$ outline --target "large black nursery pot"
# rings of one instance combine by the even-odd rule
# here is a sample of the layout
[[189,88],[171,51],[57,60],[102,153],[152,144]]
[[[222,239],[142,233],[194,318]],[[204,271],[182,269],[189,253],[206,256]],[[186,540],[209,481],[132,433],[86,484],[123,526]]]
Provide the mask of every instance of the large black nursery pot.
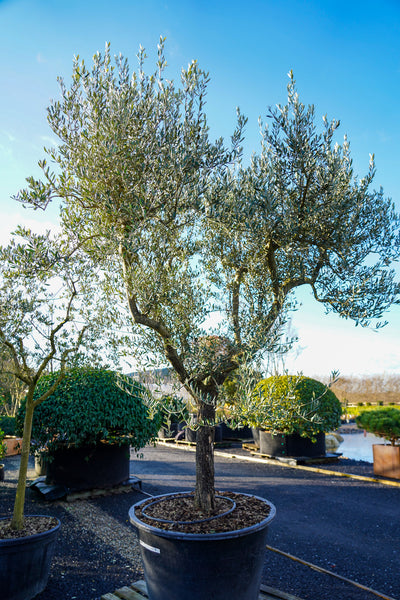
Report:
[[[203,600],[207,599],[220,600],[258,600],[262,573],[265,556],[265,549],[268,527],[276,512],[274,505],[266,500],[258,498],[270,507],[269,515],[256,524],[246,528],[230,532],[198,534],[165,530],[145,523],[136,516],[135,509],[147,501],[146,499],[131,507],[129,514],[131,522],[136,529],[139,539],[149,600]],[[177,494],[168,494],[163,496],[155,496],[155,501]]]
[[259,439],[260,453],[274,457],[312,457],[325,456],[326,451],[325,444],[325,433],[318,433],[316,436],[316,441],[312,442],[310,438],[303,437],[296,433],[288,435],[284,434],[273,434],[267,431],[260,430],[259,435]]
[[128,445],[118,445],[101,443],[94,446],[73,447],[61,446],[50,451],[46,462],[46,483],[56,485],[64,485],[70,489],[79,491],[96,488],[109,488],[119,485],[128,480],[130,475],[129,470],[130,450]]
[[[194,430],[186,426],[185,431],[185,440],[189,442],[196,443],[197,437],[197,430]],[[222,441],[222,429],[220,424],[217,425],[212,428],[213,442],[217,442],[217,443]]]
[[55,545],[61,523],[57,518],[57,525],[47,531],[25,537],[9,539],[0,539],[0,600],[30,600],[46,588]]

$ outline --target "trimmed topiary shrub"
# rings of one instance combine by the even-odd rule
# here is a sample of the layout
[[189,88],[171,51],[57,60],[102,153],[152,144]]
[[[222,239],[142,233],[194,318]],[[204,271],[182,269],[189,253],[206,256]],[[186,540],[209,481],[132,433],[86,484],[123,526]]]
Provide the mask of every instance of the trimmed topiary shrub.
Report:
[[315,437],[318,433],[322,433],[336,429],[340,425],[341,405],[337,397],[327,386],[316,380],[307,377],[283,375],[284,376],[274,376],[261,380],[256,386],[253,392],[250,404],[244,419],[248,425],[275,433],[288,435],[296,433],[303,437],[307,437],[315,441]]
[[0,428],[5,432],[3,433],[7,436],[14,436],[15,434],[15,421],[16,421],[15,417],[9,416],[3,416],[1,417],[0,418]]
[[400,440],[400,410],[396,408],[381,408],[379,409],[371,410],[363,413],[356,417],[356,422],[359,427],[378,436],[390,441],[391,445],[396,445]]
[[[146,389],[139,383],[132,380],[129,384],[129,392],[125,389],[118,374],[110,370],[89,368],[77,368],[68,371],[56,391],[37,407],[34,413],[32,431],[33,449],[46,448],[50,450],[66,444],[73,447],[92,446],[104,442],[121,445],[128,444],[138,449],[143,447],[156,436],[159,425],[159,419],[152,420],[148,419],[148,411],[142,399]],[[58,377],[58,372],[40,378],[34,396],[40,397]],[[17,430],[23,426],[24,410],[24,401],[17,415]]]

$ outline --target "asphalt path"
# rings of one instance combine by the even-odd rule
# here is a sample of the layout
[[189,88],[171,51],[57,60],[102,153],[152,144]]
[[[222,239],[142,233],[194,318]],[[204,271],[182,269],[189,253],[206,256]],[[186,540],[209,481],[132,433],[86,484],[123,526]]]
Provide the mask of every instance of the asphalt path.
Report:
[[[215,459],[217,489],[240,491],[264,497],[275,503],[278,514],[270,526],[268,544],[273,550],[267,549],[262,583],[303,600],[375,600],[379,598],[400,600],[400,488],[373,482],[285,467],[230,458],[224,455]],[[158,445],[144,449],[140,458],[132,452],[131,473],[142,480],[142,490],[72,502],[61,501],[49,502],[39,498],[32,490],[27,491],[26,514],[52,514],[61,520],[62,525],[47,588],[36,600],[97,600],[105,594],[144,577],[137,539],[128,517],[129,508],[147,494],[151,495],[193,489],[195,480],[195,457],[193,451]],[[19,462],[19,457],[4,458],[7,467],[5,481],[0,484],[0,516],[11,515]],[[360,474],[371,475],[370,465],[342,461],[341,465],[327,465],[327,468],[343,470],[349,466]],[[302,564],[300,560],[373,589],[374,593]],[[31,459],[28,479],[36,477]],[[277,551],[289,554],[297,560],[281,555]]]
[[[400,599],[400,487],[392,487],[377,483],[272,465],[215,456],[216,488],[254,494],[269,499],[277,507],[277,515],[269,529],[268,546],[374,590],[378,595],[324,573],[318,572],[308,566],[267,549],[263,580],[264,584],[305,599],[322,600],[370,600],[381,597]],[[143,492],[154,495],[193,488],[195,480],[194,451],[159,446],[146,448],[141,457],[133,461],[131,472],[141,479]]]

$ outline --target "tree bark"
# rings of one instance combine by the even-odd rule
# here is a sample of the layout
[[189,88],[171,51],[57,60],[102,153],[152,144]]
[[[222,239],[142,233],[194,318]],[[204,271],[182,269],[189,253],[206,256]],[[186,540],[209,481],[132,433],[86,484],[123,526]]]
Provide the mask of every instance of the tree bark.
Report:
[[16,530],[21,530],[24,525],[24,509],[26,489],[26,481],[30,448],[32,425],[34,408],[32,399],[33,395],[33,390],[29,390],[26,406],[21,455],[18,481],[14,505],[14,509],[11,524],[11,529]]
[[198,415],[198,419],[201,424],[197,432],[196,445],[196,473],[195,504],[206,513],[210,513],[214,509],[215,505],[214,474],[214,433],[215,411],[214,405],[200,401]]

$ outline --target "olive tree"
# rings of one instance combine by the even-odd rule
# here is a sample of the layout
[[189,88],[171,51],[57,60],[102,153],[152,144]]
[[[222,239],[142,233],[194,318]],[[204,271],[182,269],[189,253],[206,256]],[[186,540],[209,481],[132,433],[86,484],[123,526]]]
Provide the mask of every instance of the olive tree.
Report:
[[0,415],[5,415],[8,417],[15,417],[17,411],[19,407],[20,403],[26,392],[26,387],[24,383],[10,373],[12,366],[11,354],[7,348],[2,348],[0,356]]
[[19,193],[18,200],[43,207],[54,198],[61,198],[63,226],[73,242],[80,245],[103,270],[105,285],[114,298],[125,296],[142,352],[169,362],[196,405],[198,420],[195,499],[206,512],[214,506],[214,474],[212,434],[220,386],[239,365],[275,345],[286,314],[295,304],[294,291],[300,285],[310,285],[316,298],[338,313],[364,324],[377,317],[397,298],[398,289],[388,265],[398,254],[398,218],[383,194],[368,191],[375,171],[372,164],[367,176],[358,183],[353,176],[348,144],[333,145],[333,135],[339,123],[325,121],[323,133],[317,133],[313,108],[301,105],[291,78],[287,105],[271,110],[272,127],[263,131],[263,148],[246,169],[240,162],[240,146],[245,119],[238,112],[238,123],[229,152],[220,140],[210,143],[204,106],[208,77],[195,62],[182,72],[180,86],[165,79],[165,59],[161,40],[156,73],[144,74],[144,50],[139,51],[139,72],[131,75],[127,61],[119,55],[113,65],[108,46],[104,54],[95,54],[91,70],[80,59],[75,59],[70,88],[61,80],[61,98],[50,105],[47,118],[61,145],[47,151],[56,168],[55,172],[42,160],[43,181],[29,180],[29,188]]
[[[16,235],[7,246],[0,248],[0,352],[10,357],[4,366],[5,372],[19,380],[25,388],[26,407],[24,421],[20,466],[11,529],[20,530],[24,525],[24,504],[33,415],[35,408],[53,393],[65,375],[65,369],[76,353],[83,340],[86,326],[77,324],[75,320],[76,306],[79,294],[79,281],[80,276],[76,260],[72,263],[60,244],[48,235],[34,235],[31,231],[19,229]],[[42,394],[35,396],[35,391],[40,378],[50,369],[55,360],[59,374],[49,390]]]
[[270,109],[268,114],[271,124],[262,128],[262,152],[252,157],[251,166],[226,171],[215,185],[207,205],[209,250],[208,269],[216,284],[228,291],[232,335],[238,344],[258,329],[268,332],[285,306],[294,307],[294,291],[300,286],[309,286],[316,301],[324,304],[327,309],[362,326],[373,324],[379,328],[386,323],[378,321],[393,302],[398,302],[399,285],[395,280],[395,271],[389,266],[400,256],[399,219],[391,200],[385,198],[381,188],[378,192],[370,189],[375,174],[374,157],[371,155],[368,174],[360,180],[355,176],[347,137],[341,146],[333,140],[340,121],[323,119],[323,131],[319,133],[316,126],[313,106],[306,106],[300,102],[294,79],[290,72],[287,104]]

